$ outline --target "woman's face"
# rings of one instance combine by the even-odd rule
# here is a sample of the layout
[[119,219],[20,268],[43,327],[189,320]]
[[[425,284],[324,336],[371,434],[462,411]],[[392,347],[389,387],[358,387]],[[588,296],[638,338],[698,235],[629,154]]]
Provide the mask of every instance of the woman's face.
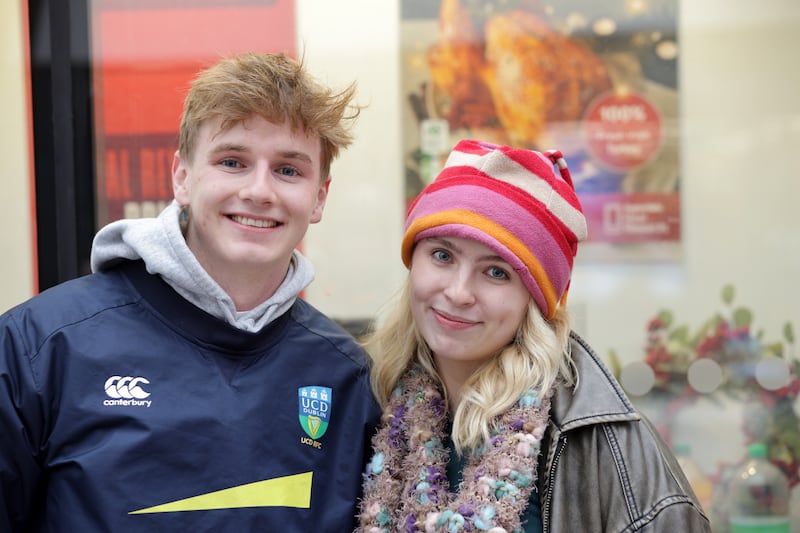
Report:
[[449,368],[472,371],[512,342],[524,317],[531,297],[516,272],[490,248],[472,239],[452,237],[434,237],[421,240],[413,252],[410,279],[410,304],[415,323],[431,350],[438,367],[442,370]]

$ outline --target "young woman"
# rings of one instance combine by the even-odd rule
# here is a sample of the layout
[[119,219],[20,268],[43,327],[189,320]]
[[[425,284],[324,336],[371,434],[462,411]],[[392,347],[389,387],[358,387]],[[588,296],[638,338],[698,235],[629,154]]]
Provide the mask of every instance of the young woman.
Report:
[[384,410],[382,426],[373,439],[373,456],[366,470],[360,518],[362,530],[370,533],[423,532],[656,531],[710,531],[708,521],[671,452],[649,423],[637,413],[607,369],[583,340],[571,332],[565,301],[578,242],[586,238],[586,223],[564,159],[559,152],[544,153],[464,140],[455,147],[439,176],[410,205],[401,255],[411,274],[393,309],[366,343],[373,360],[372,387]]

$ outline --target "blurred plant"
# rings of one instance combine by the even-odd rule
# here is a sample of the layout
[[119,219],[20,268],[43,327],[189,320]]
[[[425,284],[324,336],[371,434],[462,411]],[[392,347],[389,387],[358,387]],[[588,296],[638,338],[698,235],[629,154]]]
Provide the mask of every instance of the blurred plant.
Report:
[[[775,342],[766,342],[762,331],[752,331],[753,315],[748,307],[734,306],[735,288],[726,284],[720,292],[725,311],[715,313],[694,332],[688,325],[676,323],[672,311],[662,310],[648,322],[644,361],[653,371],[654,385],[646,395],[634,399],[649,415],[664,438],[671,444],[671,425],[678,413],[701,397],[719,403],[723,395],[743,403],[742,429],[746,445],[755,442],[764,442],[768,447],[770,460],[784,472],[792,487],[800,482],[800,425],[794,405],[800,393],[800,362],[794,357],[795,335],[790,321],[783,326],[783,340]],[[706,390],[695,388],[691,373],[701,367],[717,369],[719,380]],[[619,357],[612,350],[611,365],[618,377],[620,373]],[[720,464],[716,477],[718,482],[730,465]]]

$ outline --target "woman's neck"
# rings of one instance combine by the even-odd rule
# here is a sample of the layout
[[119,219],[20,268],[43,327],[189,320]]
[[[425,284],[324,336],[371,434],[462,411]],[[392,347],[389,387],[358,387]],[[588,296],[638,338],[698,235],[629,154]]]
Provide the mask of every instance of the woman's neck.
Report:
[[482,364],[482,362],[463,362],[437,358],[434,353],[434,360],[445,389],[450,413],[454,413],[461,400],[461,391],[463,386],[474,373]]

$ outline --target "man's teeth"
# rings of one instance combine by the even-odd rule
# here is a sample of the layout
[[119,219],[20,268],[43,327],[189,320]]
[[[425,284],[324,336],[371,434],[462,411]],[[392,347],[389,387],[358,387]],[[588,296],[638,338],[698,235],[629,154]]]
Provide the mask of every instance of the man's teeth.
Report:
[[278,225],[278,223],[274,221],[260,220],[239,216],[232,216],[233,220],[241,224],[261,228],[267,228],[274,227]]

